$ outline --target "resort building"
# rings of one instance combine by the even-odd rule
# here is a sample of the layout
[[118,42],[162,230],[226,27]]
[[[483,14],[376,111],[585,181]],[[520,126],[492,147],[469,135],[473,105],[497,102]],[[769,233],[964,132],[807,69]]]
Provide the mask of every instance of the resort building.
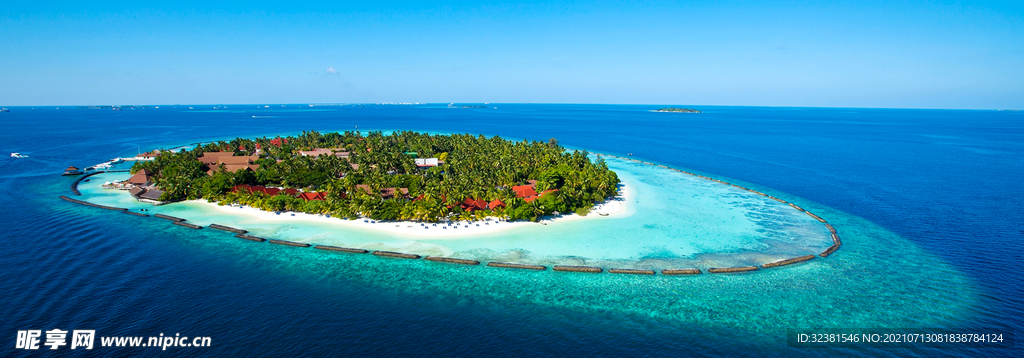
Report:
[[73,166],[69,166],[63,173],[62,175],[79,175],[84,173],[79,169],[78,168]]
[[512,189],[516,194],[517,197],[522,198],[532,197],[537,195],[534,185],[521,185],[519,186],[513,186]]
[[326,192],[303,192],[305,193],[301,193],[298,197],[302,199],[307,201],[316,200],[321,201],[326,200]]
[[137,196],[137,200],[145,202],[150,202],[156,204],[162,204],[165,202],[160,201],[160,197],[162,196],[164,192],[160,190],[156,189],[146,189],[145,191]]
[[346,159],[351,156],[351,152],[347,151],[342,148],[317,148],[312,150],[306,151],[299,151],[299,154],[303,156],[308,156],[317,157],[323,155],[333,155],[337,157]]
[[160,152],[159,150],[153,150],[155,151],[139,154],[134,158],[137,160],[152,160],[161,153]]
[[207,173],[212,176],[221,168],[228,172],[236,172],[240,170],[255,170],[259,168],[259,164],[254,164],[260,157],[256,155],[252,156],[234,156],[232,152],[206,152],[198,160],[210,168]]
[[153,188],[148,188],[140,186],[136,186],[129,189],[129,193],[137,200],[143,202],[147,202],[159,205],[166,203],[160,200],[161,195],[162,196],[164,192],[160,190]]
[[467,198],[464,202],[460,204],[463,210],[468,211],[483,210],[487,209],[488,202],[484,200]]
[[503,208],[507,206],[501,201],[497,199],[495,199],[488,203],[488,208],[492,210],[494,210],[498,208]]
[[139,195],[145,191],[145,189],[141,187],[133,187],[129,189],[129,194],[132,196],[137,198],[138,196]]
[[152,174],[145,169],[141,169],[134,175],[130,177],[127,181],[128,185],[133,185],[138,187],[145,186],[150,186],[153,184],[152,179]]
[[418,168],[424,169],[437,166],[445,163],[437,158],[415,158],[415,162]]
[[234,155],[234,152],[205,152],[202,157],[199,158],[199,161],[205,164],[209,165],[217,163],[220,157],[229,157]]
[[512,189],[516,194],[517,197],[523,199],[527,202],[531,202],[537,199],[546,194],[553,192],[558,191],[558,189],[547,190],[541,193],[536,192],[535,188],[538,181],[536,180],[527,180],[528,184],[526,185],[513,186]]
[[307,151],[299,151],[300,155],[304,156],[308,156],[317,157],[321,155],[330,155],[334,154],[334,151],[330,149],[322,148],[318,148],[313,150]]

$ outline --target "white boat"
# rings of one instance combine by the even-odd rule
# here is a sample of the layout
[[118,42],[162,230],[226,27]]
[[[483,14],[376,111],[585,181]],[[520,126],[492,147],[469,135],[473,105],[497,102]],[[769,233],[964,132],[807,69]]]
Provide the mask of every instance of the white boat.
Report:
[[194,108],[192,107],[188,107],[190,110]]
[[26,158],[29,156],[22,155],[19,153],[13,153],[12,152],[11,157],[16,158]]

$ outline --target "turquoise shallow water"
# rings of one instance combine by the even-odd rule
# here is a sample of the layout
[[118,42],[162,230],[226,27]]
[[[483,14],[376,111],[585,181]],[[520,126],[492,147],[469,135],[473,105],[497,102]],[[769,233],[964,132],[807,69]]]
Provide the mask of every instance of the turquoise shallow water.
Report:
[[[785,204],[727,185],[658,167],[615,158],[607,158],[608,165],[619,174],[630,196],[621,195],[614,200],[627,201],[625,211],[604,218],[595,212],[586,219],[524,225],[487,233],[441,237],[418,237],[365,228],[338,225],[312,220],[294,220],[266,221],[246,215],[226,213],[198,203],[177,203],[161,206],[135,202],[125,191],[101,189],[102,182],[125,179],[128,173],[111,173],[99,175],[79,186],[86,200],[104,205],[133,208],[185,218],[198,225],[220,224],[245,229],[264,237],[308,243],[361,248],[397,250],[424,255],[450,256],[480,260],[541,264],[566,264],[655,269],[694,267],[702,268],[756,265],[793,257],[819,253],[832,244],[828,231],[821,223]],[[508,226],[508,223],[472,223],[482,225]],[[276,216],[289,220],[291,213],[281,213]],[[394,223],[378,223],[377,226],[394,226]],[[455,228],[446,231],[457,233]]]
[[[502,105],[498,111],[458,111],[426,106],[283,112],[271,119],[167,109],[113,113],[84,110],[11,112],[8,133],[0,133],[10,148],[32,158],[6,162],[0,172],[2,239],[8,250],[1,257],[0,333],[10,338],[19,329],[97,329],[101,335],[152,335],[175,332],[215,337],[210,350],[178,350],[171,354],[203,356],[471,355],[570,356],[935,356],[1019,356],[1018,350],[926,349],[796,349],[786,347],[787,328],[930,327],[985,331],[997,327],[1018,328],[1021,315],[1020,255],[1021,189],[1011,178],[1019,177],[1022,130],[1014,114],[961,111],[926,111],[710,107],[699,117],[665,117],[642,106]],[[218,230],[181,228],[161,219],[135,217],[60,201],[72,179],[54,175],[70,164],[87,166],[117,155],[209,139],[278,133],[285,119],[294,130],[359,126],[495,134],[516,138],[557,138],[566,145],[656,162],[718,178],[791,201],[823,217],[838,229],[845,245],[834,255],[787,267],[742,274],[672,277],[525,271],[335,253],[245,241]],[[453,255],[539,262],[641,267],[732,265],[763,262],[782,256],[819,252],[828,244],[827,231],[815,221],[773,201],[718,184],[649,166],[612,162],[627,183],[638,190],[632,216],[529,226],[497,234],[454,240],[414,240],[447,248]],[[341,245],[404,244],[413,240],[361,230],[296,225],[284,229],[266,223],[238,221],[237,225],[268,237]],[[126,196],[99,198],[98,177],[82,187],[89,199],[178,214],[198,223],[231,223],[229,217],[174,205],[158,208],[133,202]],[[151,355],[152,351],[106,349],[105,355]],[[7,344],[0,355],[18,356]]]
[[[729,329],[732,333],[772,342],[789,327],[934,327],[958,321],[977,299],[968,279],[951,266],[913,244],[865,220],[770,189],[749,186],[797,204],[827,219],[839,231],[844,243],[838,254],[795,265],[743,274],[708,274],[684,277],[536,272],[381,258],[368,255],[341,254],[247,242],[222,231],[178,229],[202,238],[188,241],[203,248],[282,270],[281,274],[353,280],[389,291],[429,292],[508,304],[552,306],[589,313],[607,311]],[[185,218],[199,226],[214,223],[243,228],[263,237],[310,243],[376,249],[394,249],[426,255],[444,255],[490,261],[657,269],[691,267],[701,268],[756,265],[791,257],[819,253],[832,244],[828,231],[821,223],[785,204],[723,184],[653,166],[608,157],[609,165],[636,194],[625,216],[530,225],[456,239],[412,238],[373,230],[296,220],[283,224],[220,212],[201,204],[178,203],[162,206],[136,202],[124,192],[99,188],[104,181],[126,178],[124,173],[103,174],[80,186],[84,199],[100,204],[140,209]],[[120,213],[113,219],[171,225],[162,219],[129,217]]]

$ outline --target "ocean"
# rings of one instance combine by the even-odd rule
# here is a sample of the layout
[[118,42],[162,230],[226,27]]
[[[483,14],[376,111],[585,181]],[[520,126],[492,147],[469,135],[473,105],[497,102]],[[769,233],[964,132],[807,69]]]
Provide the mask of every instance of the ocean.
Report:
[[[1002,332],[1009,341],[1021,330],[1024,187],[1024,113],[1003,111],[692,106],[704,114],[652,113],[659,105],[488,104],[486,108],[449,108],[445,105],[379,105],[318,106],[278,105],[176,106],[117,111],[66,107],[15,107],[1,115],[3,150],[29,156],[0,161],[0,218],[5,255],[0,255],[0,328],[3,356],[37,355],[42,352],[14,348],[19,330],[96,330],[96,336],[210,336],[210,347],[94,347],[99,355],[310,356],[815,356],[839,354],[873,356],[1021,356],[1021,348],[851,346],[836,348],[802,348],[789,344],[791,330],[946,329],[966,333]],[[544,141],[554,137],[566,147],[644,160],[740,184],[791,201],[825,218],[839,230],[844,246],[832,256],[793,266],[742,274],[677,277],[520,271],[343,254],[249,242],[215,230],[190,230],[159,219],[134,217],[60,201],[74,179],[58,175],[69,165],[83,167],[146,151],[220,139],[295,134],[305,130],[340,131],[357,129],[479,134]],[[408,238],[306,225],[284,227],[237,219],[262,235],[307,242],[404,247],[485,259],[518,254],[517,259],[547,263],[593,262],[640,267],[665,262],[703,267],[752,263],[751,251],[783,255],[820,250],[827,235],[805,217],[789,217],[775,207],[707,183],[625,161],[608,161],[639,192],[635,212],[626,218],[576,221],[463,239],[406,246]],[[153,209],[190,215],[199,223],[232,220],[198,208],[175,204]],[[83,200],[116,200],[97,188],[106,173],[83,185]],[[61,354],[84,354],[61,346]]]

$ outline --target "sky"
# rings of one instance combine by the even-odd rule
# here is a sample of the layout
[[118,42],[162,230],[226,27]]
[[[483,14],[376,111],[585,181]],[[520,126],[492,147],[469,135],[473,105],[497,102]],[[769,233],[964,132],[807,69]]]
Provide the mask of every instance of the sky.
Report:
[[426,103],[574,103],[980,109],[1024,109],[1024,1],[680,1],[434,2],[424,1],[239,2],[77,2],[61,3],[41,1],[6,3],[0,8],[0,106],[87,105],[419,102]]

